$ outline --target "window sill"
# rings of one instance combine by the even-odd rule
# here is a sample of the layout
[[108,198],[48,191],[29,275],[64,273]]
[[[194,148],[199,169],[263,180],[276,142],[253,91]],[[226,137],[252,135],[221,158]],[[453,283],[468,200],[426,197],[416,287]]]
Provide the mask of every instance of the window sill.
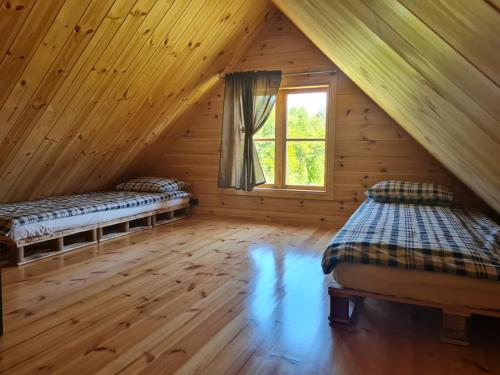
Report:
[[224,194],[229,194],[242,196],[257,197],[274,197],[279,198],[302,199],[310,199],[325,200],[329,200],[333,199],[333,194],[327,191],[313,190],[285,189],[281,189],[269,188],[262,187],[264,188],[257,188],[253,191],[249,192],[242,191],[229,189],[224,189]]

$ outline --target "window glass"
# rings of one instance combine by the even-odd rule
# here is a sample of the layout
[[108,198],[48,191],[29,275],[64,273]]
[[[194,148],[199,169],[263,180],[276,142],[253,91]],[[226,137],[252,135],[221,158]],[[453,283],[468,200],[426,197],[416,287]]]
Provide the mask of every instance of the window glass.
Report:
[[287,141],[286,154],[286,185],[319,186],[324,186],[325,160],[325,141]]
[[301,92],[297,93],[289,93],[286,98],[287,106],[287,138],[324,138],[326,133],[326,114],[327,96],[326,92]]

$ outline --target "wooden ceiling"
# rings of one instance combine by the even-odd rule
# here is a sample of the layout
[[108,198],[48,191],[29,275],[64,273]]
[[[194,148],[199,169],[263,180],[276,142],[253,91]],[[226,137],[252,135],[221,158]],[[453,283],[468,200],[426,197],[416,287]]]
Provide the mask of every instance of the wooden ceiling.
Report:
[[[269,0],[0,0],[0,201],[16,201],[49,195],[108,188],[152,141],[217,82],[219,73],[230,70],[246,50],[272,5]],[[272,0],[337,66],[429,151],[500,213],[500,92],[500,19],[496,2],[481,0],[388,0],[384,1],[366,0]]]
[[351,0],[347,1],[315,0],[273,0],[280,10],[365,92],[433,155],[496,210],[500,213],[500,17],[498,9],[491,1],[475,0]]
[[0,202],[21,200],[54,194],[78,192],[108,187],[144,146],[173,121],[193,102],[217,81],[219,73],[230,67],[260,26],[270,5],[268,0],[87,0],[0,0],[0,173]]

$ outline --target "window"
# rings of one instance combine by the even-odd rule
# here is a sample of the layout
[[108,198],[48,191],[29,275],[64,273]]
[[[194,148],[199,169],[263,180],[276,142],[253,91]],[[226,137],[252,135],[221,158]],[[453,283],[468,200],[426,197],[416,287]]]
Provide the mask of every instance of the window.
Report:
[[327,168],[326,164],[327,156],[328,123],[327,119],[329,91],[329,85],[320,85],[316,86],[280,88],[275,106],[270,116],[264,125],[254,137],[259,159],[266,178],[266,184],[257,187],[267,189],[300,190],[327,191]]

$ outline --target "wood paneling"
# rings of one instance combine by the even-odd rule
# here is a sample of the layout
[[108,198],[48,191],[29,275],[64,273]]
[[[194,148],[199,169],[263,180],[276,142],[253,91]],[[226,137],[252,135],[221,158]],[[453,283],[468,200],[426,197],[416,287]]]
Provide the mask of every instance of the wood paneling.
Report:
[[143,148],[186,109],[218,81],[218,74],[231,65],[260,28],[269,6],[268,0],[248,1],[207,0],[203,1],[175,0],[57,0],[31,1],[14,0],[0,2],[0,29],[2,36],[0,43],[0,128],[0,201],[15,201],[55,194],[79,192],[108,187]]
[[[22,200],[50,195],[108,188],[121,177],[148,172],[174,173],[208,185],[192,188],[220,197],[217,206],[201,205],[200,210],[223,209],[223,193],[214,187],[218,160],[222,86],[218,74],[231,70],[280,69],[286,72],[335,68],[332,59],[344,70],[336,76],[336,135],[334,172],[342,198],[349,192],[359,197],[368,182],[385,176],[442,181],[457,186],[456,180],[412,139],[414,138],[496,209],[500,194],[499,147],[499,83],[495,68],[499,63],[498,15],[490,2],[457,0],[455,7],[444,1],[380,1],[360,0],[345,2],[277,2],[326,54],[321,53],[292,23],[269,11],[269,1],[183,0],[31,0],[13,0],[0,2],[0,180],[0,202]],[[346,75],[366,91],[366,96]],[[175,130],[164,131],[175,122]],[[406,129],[399,128],[392,117]],[[265,24],[266,32],[258,34]]]
[[[365,189],[379,180],[392,179],[438,182],[453,187],[458,201],[472,203],[470,192],[426,151],[419,145],[376,104],[339,71],[335,77],[336,93],[334,100],[335,126],[334,161],[332,165],[334,173],[333,199],[313,199],[307,195],[294,198],[269,197],[235,194],[230,191],[217,188],[223,92],[222,83],[195,105],[139,157],[136,163],[122,178],[153,174],[178,177],[190,182],[193,193],[200,201],[200,206],[194,208],[195,212],[222,215],[257,217],[262,219],[335,225],[341,225],[363,200]],[[235,69],[240,70],[269,69],[281,69],[285,72],[333,69],[337,68],[280,13],[276,11],[269,17],[266,27],[257,38]]]
[[500,17],[497,9],[487,1],[436,1],[390,0],[386,1],[364,0],[343,1],[313,0],[305,2],[300,0],[273,0],[276,4],[291,20],[301,30],[366,93],[433,155],[496,210],[500,212],[500,124],[499,109],[500,95],[498,73],[500,62]]
[[238,374],[354,375],[453,374],[500,374],[499,349],[500,320],[474,316],[469,327],[472,339],[471,348],[446,344],[439,340],[440,313],[436,310],[380,301],[366,298],[362,304],[355,327],[331,329],[328,325],[328,297],[326,291],[329,280],[320,271],[321,254],[335,233],[331,228],[320,229],[306,224],[293,226],[237,220],[191,217],[173,224],[107,242],[23,267],[2,269],[5,317],[5,335],[0,338],[0,374],[61,374],[98,375],[131,374],[201,374],[205,375]]

